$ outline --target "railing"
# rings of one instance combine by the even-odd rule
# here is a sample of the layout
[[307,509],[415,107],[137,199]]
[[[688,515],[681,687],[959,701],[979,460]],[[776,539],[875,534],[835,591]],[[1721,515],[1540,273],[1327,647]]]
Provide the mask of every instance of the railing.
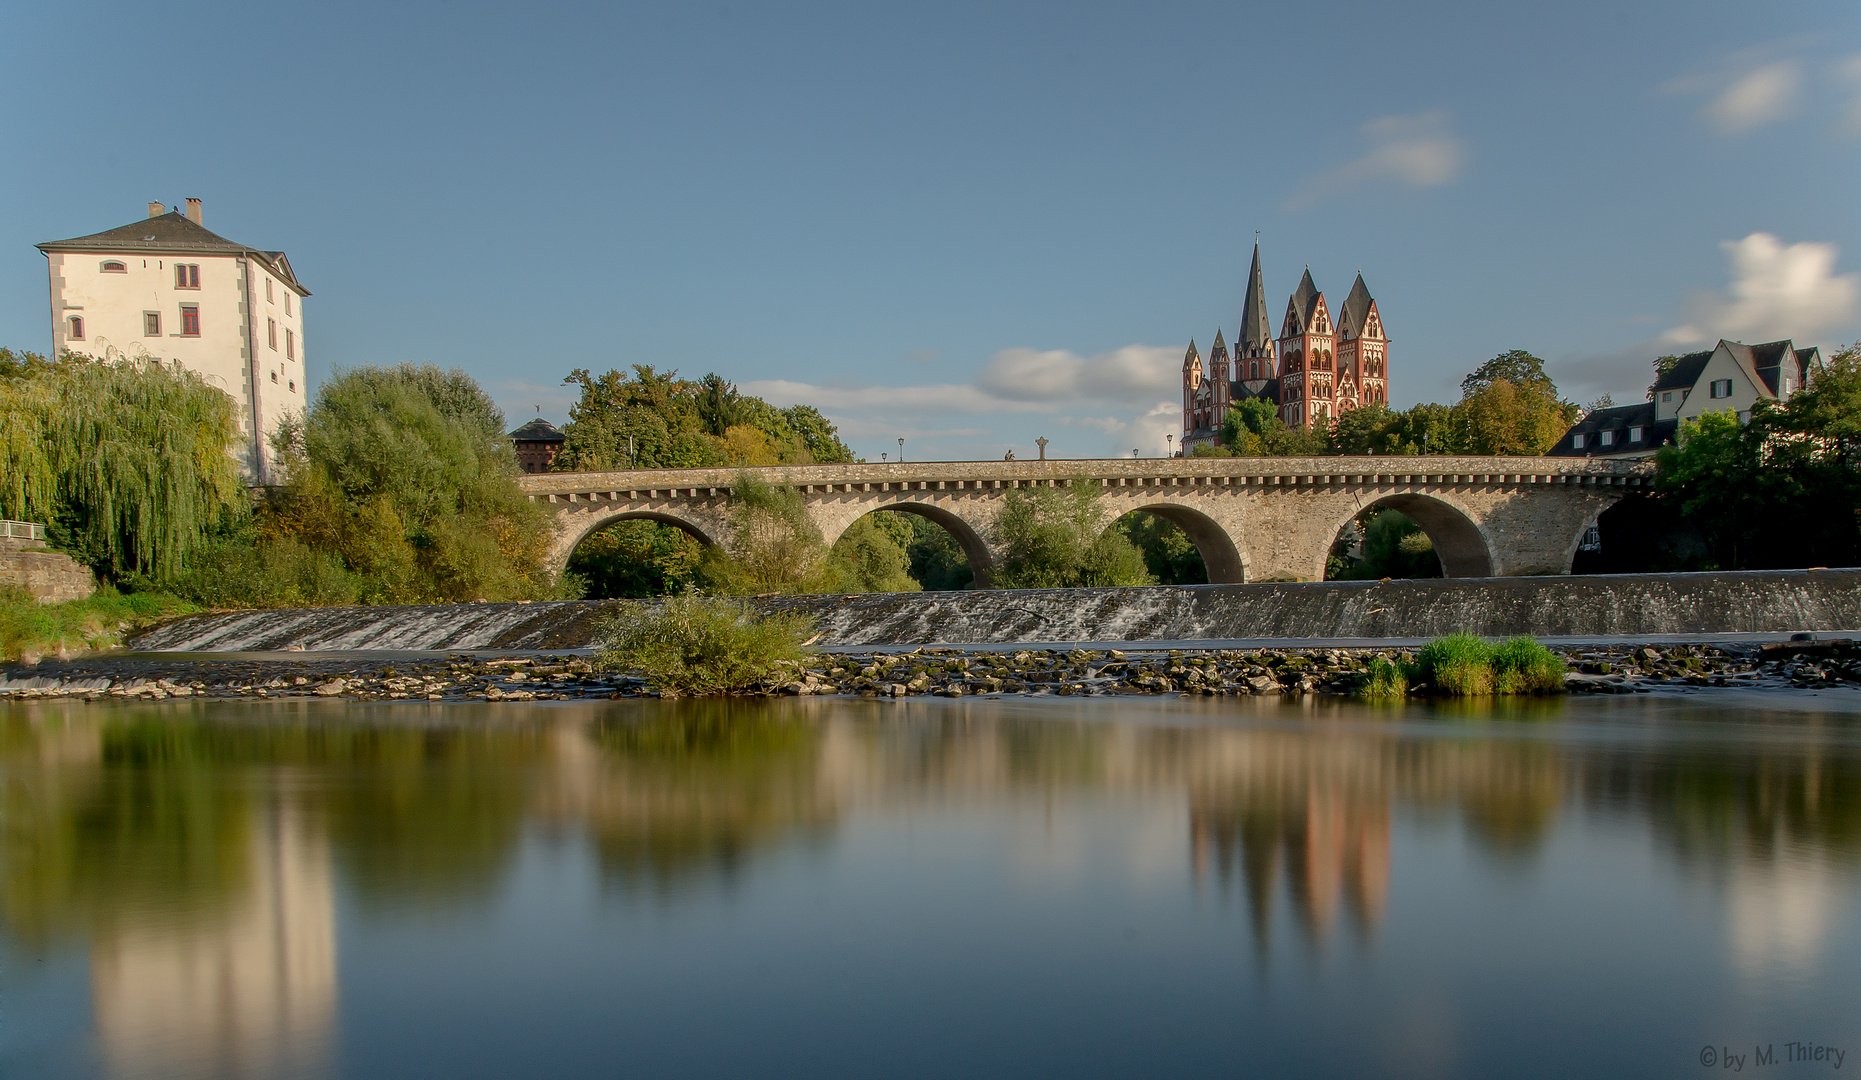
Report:
[[0,539],[45,540],[47,536],[45,524],[6,520],[0,520]]

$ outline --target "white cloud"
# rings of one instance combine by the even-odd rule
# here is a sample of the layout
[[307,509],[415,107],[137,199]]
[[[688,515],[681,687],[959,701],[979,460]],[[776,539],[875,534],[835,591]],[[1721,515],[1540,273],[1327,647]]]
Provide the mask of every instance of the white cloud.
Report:
[[1856,318],[1861,289],[1861,274],[1834,274],[1838,250],[1833,244],[1806,242],[1785,245],[1771,234],[1759,232],[1720,245],[1727,255],[1733,281],[1725,293],[1701,293],[1690,302],[1688,323],[1664,332],[1660,342],[1671,345],[1706,344],[1721,337],[1745,341],[1759,341],[1790,337],[1800,342],[1814,339],[1819,333],[1845,326]]
[[1178,388],[1181,349],[1133,344],[1085,359],[1067,350],[1006,349],[997,353],[976,379],[978,389],[1008,402],[1049,402],[1072,400],[1130,401],[1133,397],[1146,398]]
[[[1026,457],[1037,434],[1054,436],[1049,457],[1126,456],[1134,446],[1147,455],[1162,453],[1180,422],[1180,405],[1168,402],[1179,390],[1181,347],[1134,344],[1086,358],[1067,350],[1007,349],[997,353],[969,385],[950,383],[903,386],[834,386],[782,380],[749,381],[740,388],[780,406],[802,402],[818,406],[849,439],[888,442],[901,436],[932,454],[948,449],[987,456],[1012,446]],[[960,423],[963,417],[1000,416],[1004,423],[994,430]],[[1077,438],[1064,437],[1069,428]]]
[[1406,116],[1387,116],[1369,122],[1360,129],[1369,145],[1364,155],[1343,165],[1308,177],[1285,205],[1289,210],[1305,208],[1377,181],[1391,181],[1417,188],[1447,185],[1458,177],[1467,155],[1464,141],[1451,132],[1447,114],[1439,110]]
[[1736,78],[1705,106],[1701,115],[1722,132],[1734,133],[1783,118],[1793,112],[1802,83],[1801,64],[1792,60],[1784,60],[1759,67]]

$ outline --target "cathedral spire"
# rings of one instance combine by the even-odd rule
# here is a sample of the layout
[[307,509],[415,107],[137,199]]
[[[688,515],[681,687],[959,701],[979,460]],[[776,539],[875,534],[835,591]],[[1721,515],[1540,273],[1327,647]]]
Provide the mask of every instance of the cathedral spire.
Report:
[[1262,355],[1269,350],[1273,338],[1266,306],[1258,243],[1256,242],[1244,300],[1244,305],[1235,345],[1237,356]]

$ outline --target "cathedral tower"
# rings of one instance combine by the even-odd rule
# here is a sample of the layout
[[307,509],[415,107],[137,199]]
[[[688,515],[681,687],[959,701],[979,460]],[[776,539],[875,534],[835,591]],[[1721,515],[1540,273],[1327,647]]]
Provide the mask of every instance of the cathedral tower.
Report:
[[1337,356],[1340,407],[1347,408],[1380,403],[1387,404],[1387,344],[1376,303],[1369,293],[1360,272],[1339,314],[1337,330]]
[[1277,344],[1281,361],[1279,381],[1281,420],[1290,427],[1327,426],[1336,416],[1335,334],[1325,297],[1315,284],[1308,267],[1289,303]]

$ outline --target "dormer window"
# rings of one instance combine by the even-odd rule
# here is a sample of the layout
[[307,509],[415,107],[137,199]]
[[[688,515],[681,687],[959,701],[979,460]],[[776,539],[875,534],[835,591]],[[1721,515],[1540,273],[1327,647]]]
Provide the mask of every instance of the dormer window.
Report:
[[1584,448],[1585,444],[1585,435],[1581,433],[1572,434],[1572,448],[1580,450]]
[[1614,439],[1614,432],[1606,430],[1600,433],[1600,445],[1605,446],[1609,446],[1613,445]]
[[1644,435],[1644,428],[1637,426],[1629,428],[1629,441],[1634,442],[1642,442]]
[[111,260],[102,262],[100,266],[100,271],[104,273],[127,273],[126,264],[120,261]]

